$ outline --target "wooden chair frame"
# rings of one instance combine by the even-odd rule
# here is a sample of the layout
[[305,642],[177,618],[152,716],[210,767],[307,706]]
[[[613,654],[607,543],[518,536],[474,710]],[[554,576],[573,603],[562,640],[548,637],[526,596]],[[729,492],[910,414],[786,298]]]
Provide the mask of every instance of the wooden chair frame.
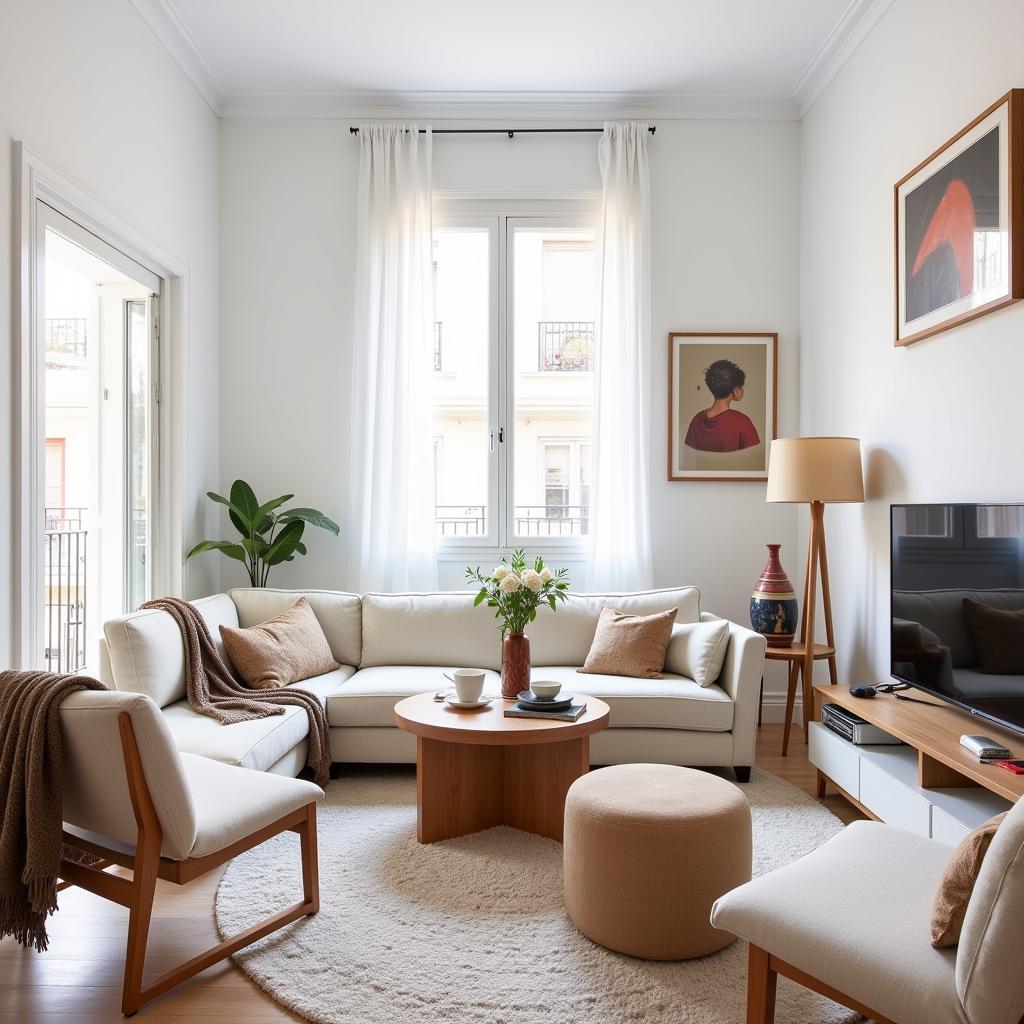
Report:
[[[62,889],[73,884],[129,909],[129,920],[121,1012],[132,1017],[141,1006],[248,945],[301,917],[317,914],[319,906],[316,806],[314,801],[229,846],[204,857],[176,861],[161,856],[162,830],[146,781],[130,716],[123,711],[117,718],[131,802],[139,833],[134,855],[84,839],[65,830],[63,838],[65,844],[100,858],[99,862],[87,867],[63,858],[61,867]],[[143,986],[143,973],[157,878],[183,885],[285,831],[297,832],[300,838],[303,892],[303,900],[224,941]],[[115,865],[132,870],[132,879],[105,873],[105,867]]]
[[749,949],[747,1017],[746,1024],[774,1024],[777,978],[780,974],[796,983],[857,1012],[877,1024],[894,1024],[894,1022],[847,995],[818,980],[761,948],[751,944]]

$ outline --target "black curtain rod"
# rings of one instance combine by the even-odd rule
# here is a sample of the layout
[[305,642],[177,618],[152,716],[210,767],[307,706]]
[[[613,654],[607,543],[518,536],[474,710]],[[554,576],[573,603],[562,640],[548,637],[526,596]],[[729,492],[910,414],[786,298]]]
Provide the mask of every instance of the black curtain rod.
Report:
[[[504,134],[511,139],[517,134],[577,133],[603,133],[604,128],[532,128],[498,129],[433,129],[431,134]],[[360,128],[352,125],[349,129],[351,134],[355,135],[359,134]],[[648,131],[653,135],[656,131],[656,126],[649,126]],[[427,129],[419,129],[419,134],[425,134]]]

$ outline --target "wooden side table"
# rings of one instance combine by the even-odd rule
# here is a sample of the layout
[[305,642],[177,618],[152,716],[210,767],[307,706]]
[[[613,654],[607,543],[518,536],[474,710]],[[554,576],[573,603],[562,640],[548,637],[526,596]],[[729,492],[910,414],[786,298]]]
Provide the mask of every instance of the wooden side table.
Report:
[[[803,730],[806,743],[808,731],[808,723],[812,714],[812,679],[806,669],[809,659],[806,645],[798,641],[787,647],[767,647],[765,655],[766,661],[784,661],[789,662],[788,683],[782,755],[787,757],[790,731],[793,715],[797,682],[801,681],[803,701]],[[837,672],[834,646],[826,644],[814,644],[810,662],[828,660],[832,685],[837,682]]]

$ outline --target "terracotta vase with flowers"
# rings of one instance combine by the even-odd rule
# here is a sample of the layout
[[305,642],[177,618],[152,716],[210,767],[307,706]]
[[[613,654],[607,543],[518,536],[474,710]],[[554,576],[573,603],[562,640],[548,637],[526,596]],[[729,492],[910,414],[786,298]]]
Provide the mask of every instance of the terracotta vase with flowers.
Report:
[[529,640],[525,633],[527,625],[535,620],[539,609],[545,606],[557,611],[558,603],[566,600],[569,584],[567,570],[563,568],[553,572],[545,566],[543,558],[539,556],[531,564],[527,562],[523,549],[518,549],[510,558],[506,558],[487,576],[478,568],[467,568],[466,575],[468,580],[480,586],[473,606],[484,604],[495,609],[495,617],[500,620],[502,647],[501,694],[503,698],[513,700],[530,687],[530,653]]

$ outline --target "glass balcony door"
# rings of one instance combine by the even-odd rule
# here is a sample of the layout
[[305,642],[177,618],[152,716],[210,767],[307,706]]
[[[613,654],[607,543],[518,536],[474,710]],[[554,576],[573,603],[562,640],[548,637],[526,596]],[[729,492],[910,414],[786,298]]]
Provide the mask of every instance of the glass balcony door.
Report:
[[46,442],[42,460],[42,486],[37,497],[44,520],[44,543],[40,664],[54,672],[95,671],[96,644],[106,619],[137,607],[150,596],[154,466],[157,448],[155,404],[157,395],[159,278],[88,231],[39,202],[41,335],[45,350],[44,397]]

